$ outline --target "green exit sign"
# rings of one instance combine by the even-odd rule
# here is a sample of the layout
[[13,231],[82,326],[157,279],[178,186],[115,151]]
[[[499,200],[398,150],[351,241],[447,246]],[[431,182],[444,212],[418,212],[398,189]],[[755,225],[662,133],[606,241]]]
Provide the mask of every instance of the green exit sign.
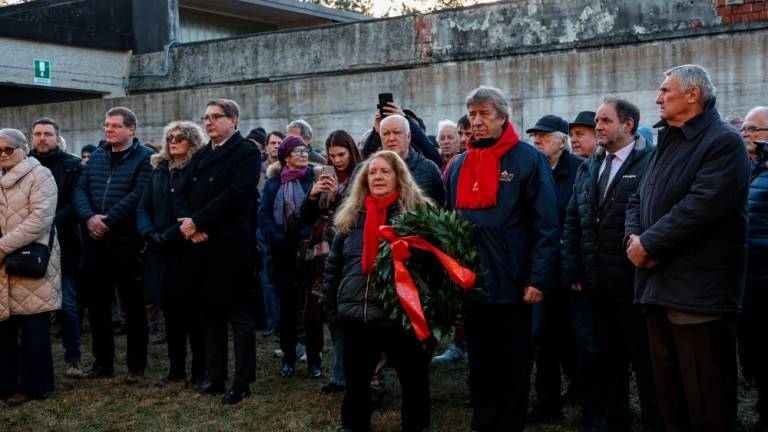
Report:
[[51,86],[51,74],[50,61],[35,59],[34,64],[34,84],[46,85]]

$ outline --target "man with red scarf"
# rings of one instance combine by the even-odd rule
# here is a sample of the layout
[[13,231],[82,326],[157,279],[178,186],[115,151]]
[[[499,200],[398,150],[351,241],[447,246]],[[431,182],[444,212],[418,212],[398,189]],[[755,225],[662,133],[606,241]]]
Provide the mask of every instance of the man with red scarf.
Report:
[[[532,359],[531,332],[532,304],[539,303],[552,287],[559,247],[559,226],[556,194],[549,164],[544,156],[528,143],[521,142],[509,119],[509,105],[499,89],[481,86],[470,93],[466,100],[467,112],[471,124],[473,137],[466,153],[459,155],[448,173],[446,208],[457,210],[475,225],[475,237],[483,268],[481,285],[485,292],[484,299],[468,306],[465,315],[466,334],[470,363],[470,388],[473,407],[472,431],[522,431],[525,425]],[[500,358],[504,369],[499,372]]]

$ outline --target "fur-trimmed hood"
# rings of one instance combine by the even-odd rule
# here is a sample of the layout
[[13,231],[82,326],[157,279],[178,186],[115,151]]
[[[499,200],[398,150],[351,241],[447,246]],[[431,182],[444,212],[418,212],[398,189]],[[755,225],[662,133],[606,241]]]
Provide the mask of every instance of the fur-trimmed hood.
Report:
[[[267,167],[266,173],[267,179],[272,178],[279,177],[282,167],[279,161],[271,164]],[[312,167],[315,176],[319,176],[322,171],[322,165],[317,164],[310,162],[308,167]]]

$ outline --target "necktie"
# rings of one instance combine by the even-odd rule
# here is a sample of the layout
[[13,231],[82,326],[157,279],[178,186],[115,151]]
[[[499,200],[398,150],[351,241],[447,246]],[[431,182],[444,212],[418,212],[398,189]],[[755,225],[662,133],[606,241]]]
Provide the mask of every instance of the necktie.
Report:
[[602,173],[599,178],[597,183],[598,191],[599,204],[602,204],[606,194],[611,171],[612,166],[612,162],[616,155],[608,153],[606,157],[606,165]]

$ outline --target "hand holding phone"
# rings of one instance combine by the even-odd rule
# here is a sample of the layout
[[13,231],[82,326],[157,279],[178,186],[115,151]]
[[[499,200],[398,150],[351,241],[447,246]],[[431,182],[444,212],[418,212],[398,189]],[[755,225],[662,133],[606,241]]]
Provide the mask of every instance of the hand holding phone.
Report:
[[378,103],[377,108],[379,111],[381,118],[387,117],[387,113],[385,113],[384,108],[388,106],[388,103],[393,103],[393,93],[378,93]]

